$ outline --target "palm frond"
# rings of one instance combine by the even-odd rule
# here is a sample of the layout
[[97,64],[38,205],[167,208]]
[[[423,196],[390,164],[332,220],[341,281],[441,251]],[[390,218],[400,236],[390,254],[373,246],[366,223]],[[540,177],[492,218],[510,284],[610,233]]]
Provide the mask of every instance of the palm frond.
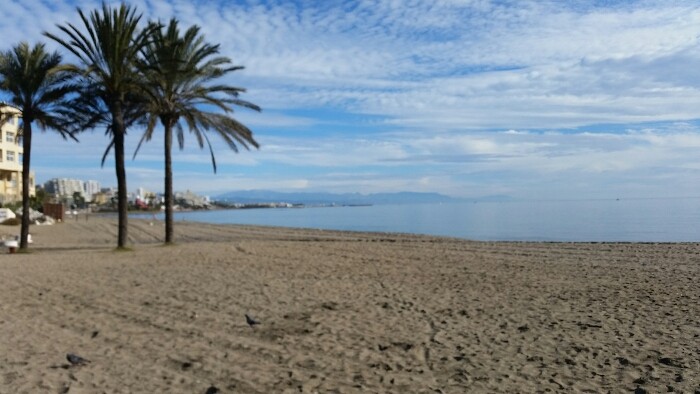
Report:
[[158,119],[156,116],[148,116],[148,120],[146,124],[146,129],[141,138],[137,146],[133,155],[132,160],[135,159],[141,147],[144,142],[150,141],[157,123]]
[[104,152],[101,161],[101,167],[104,167],[104,165],[106,161],[106,159],[109,153],[114,146],[115,142],[113,138],[110,141],[110,142]]
[[[61,63],[61,56],[56,52],[47,52],[44,44],[40,43],[31,47],[27,42],[21,42],[10,50],[0,53],[0,90],[9,93],[11,101],[15,107],[12,116],[17,115],[21,118],[16,138],[22,137],[23,141],[24,157],[22,161],[22,221],[20,235],[20,248],[26,248],[29,228],[29,205],[30,171],[32,136],[32,125],[36,124],[41,131],[49,129],[57,131],[64,139],[69,137],[77,141],[66,111],[70,106],[70,99],[76,92],[78,87],[73,81],[73,75],[66,72]],[[3,115],[0,119],[5,120],[8,115]],[[2,104],[0,110],[7,110]]]
[[[246,91],[242,88],[213,82],[231,72],[242,70],[242,66],[232,65],[230,59],[219,55],[220,46],[207,43],[198,26],[193,26],[181,33],[177,19],[171,19],[167,25],[155,30],[152,41],[142,49],[140,67],[146,79],[145,86],[149,102],[146,106],[147,111],[163,119],[176,119],[174,126],[180,150],[184,147],[184,125],[195,138],[196,142],[201,149],[208,147],[212,160],[212,166],[216,172],[216,163],[213,149],[208,133],[212,132],[218,135],[231,150],[238,153],[238,148],[260,147],[253,137],[253,132],[231,116],[234,106],[260,111],[259,106],[239,98],[240,94]],[[216,113],[206,109],[218,110],[222,113]]]

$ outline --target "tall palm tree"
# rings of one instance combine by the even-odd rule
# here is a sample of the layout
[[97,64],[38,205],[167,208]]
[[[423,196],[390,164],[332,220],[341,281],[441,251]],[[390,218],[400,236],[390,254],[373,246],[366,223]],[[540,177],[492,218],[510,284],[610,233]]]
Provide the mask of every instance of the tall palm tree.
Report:
[[83,127],[94,127],[98,125],[105,125],[110,141],[103,157],[103,165],[106,156],[113,147],[118,191],[118,215],[119,219],[117,248],[126,248],[128,225],[127,186],[124,156],[124,142],[128,126],[139,117],[139,93],[141,89],[142,79],[136,67],[136,63],[139,53],[147,43],[156,26],[149,26],[144,29],[138,29],[142,15],[136,13],[136,9],[123,3],[118,7],[113,8],[104,3],[101,10],[93,10],[87,17],[79,7],[78,12],[82,22],[82,29],[70,23],[57,28],[68,37],[64,39],[50,32],[44,34],[59,43],[79,59],[81,65],[70,65],[70,70],[81,77],[82,86],[81,95],[74,103],[75,108]]
[[180,150],[184,145],[183,122],[195,137],[200,148],[208,147],[215,173],[216,163],[212,146],[207,133],[210,131],[220,136],[235,153],[239,145],[247,149],[251,146],[258,147],[251,130],[231,116],[234,105],[260,111],[259,106],[237,98],[245,89],[212,82],[228,73],[244,68],[240,66],[232,66],[229,58],[218,56],[219,46],[206,43],[197,26],[192,26],[181,36],[176,19],[171,19],[167,27],[161,26],[156,30],[150,43],[144,47],[142,68],[146,81],[145,86],[149,96],[144,110],[148,113],[146,120],[146,130],[137,148],[135,156],[143,142],[151,139],[159,120],[164,129],[165,173],[165,221],[166,225],[165,244],[173,243],[173,181],[171,157],[173,130],[177,135]]
[[[28,246],[30,191],[30,170],[33,123],[37,124],[41,130],[52,129],[59,132],[65,138],[70,137],[75,139],[66,118],[68,112],[70,95],[75,91],[75,85],[70,82],[71,75],[61,70],[61,56],[56,52],[50,53],[45,50],[44,44],[37,44],[32,48],[27,42],[23,42],[0,54],[0,90],[7,92],[10,96],[11,105],[0,103],[0,113],[5,118],[18,114],[21,119],[19,129],[23,147],[22,170],[22,215],[20,239],[20,250],[26,250]],[[18,112],[4,108],[2,107],[14,107]]]

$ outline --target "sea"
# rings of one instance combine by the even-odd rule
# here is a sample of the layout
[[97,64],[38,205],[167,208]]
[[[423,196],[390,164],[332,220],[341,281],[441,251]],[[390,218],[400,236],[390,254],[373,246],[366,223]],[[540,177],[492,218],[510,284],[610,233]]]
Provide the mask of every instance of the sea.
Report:
[[240,224],[370,232],[423,234],[486,241],[614,242],[700,242],[700,197],[694,198],[621,199],[543,201],[461,202],[449,203],[285,208],[237,209],[183,212],[176,212],[174,220],[224,224]]

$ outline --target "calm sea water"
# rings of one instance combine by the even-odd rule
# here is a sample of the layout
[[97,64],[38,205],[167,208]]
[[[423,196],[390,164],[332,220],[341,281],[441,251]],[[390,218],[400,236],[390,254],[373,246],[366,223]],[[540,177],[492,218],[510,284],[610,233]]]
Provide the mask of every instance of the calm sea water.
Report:
[[645,242],[700,242],[700,198],[678,199],[648,199],[616,200],[491,202],[399,205],[378,205],[362,207],[331,207],[202,211],[175,213],[176,220],[194,221],[212,223],[227,223],[360,231],[413,233],[455,237],[477,240],[548,241],[622,241]]

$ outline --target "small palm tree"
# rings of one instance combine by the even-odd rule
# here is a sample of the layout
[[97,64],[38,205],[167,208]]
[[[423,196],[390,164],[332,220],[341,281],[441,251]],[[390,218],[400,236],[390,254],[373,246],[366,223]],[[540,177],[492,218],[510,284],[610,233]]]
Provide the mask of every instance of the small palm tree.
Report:
[[[220,46],[206,43],[197,26],[191,27],[181,36],[177,20],[171,19],[167,27],[161,26],[156,30],[150,43],[143,49],[143,62],[141,68],[146,80],[145,87],[149,95],[145,108],[147,113],[146,130],[137,148],[135,156],[143,142],[150,140],[159,121],[164,127],[165,173],[165,221],[166,225],[165,244],[173,242],[173,216],[172,133],[176,132],[180,150],[184,145],[183,122],[195,137],[200,148],[208,147],[215,173],[216,163],[212,145],[206,132],[210,131],[220,136],[235,153],[239,145],[247,149],[251,146],[258,147],[251,130],[231,116],[234,105],[260,111],[259,107],[237,97],[246,89],[211,82],[231,72],[242,69],[242,66],[232,66],[229,58],[217,56]],[[213,113],[206,109],[219,110]]]
[[73,102],[77,119],[83,127],[88,128],[104,125],[110,141],[103,157],[103,163],[110,150],[114,148],[115,164],[118,190],[117,194],[119,223],[117,248],[126,247],[128,224],[127,186],[124,156],[124,143],[128,126],[138,119],[140,114],[140,94],[143,81],[136,65],[139,53],[147,43],[156,26],[150,26],[140,30],[139,25],[142,15],[136,13],[136,9],[122,3],[120,7],[114,9],[103,3],[101,10],[94,10],[87,16],[78,8],[83,29],[69,23],[64,26],[58,26],[59,30],[68,37],[64,39],[50,33],[44,34],[59,43],[79,59],[81,65],[73,65],[68,68],[81,78],[81,96]]
[[[65,138],[70,137],[74,139],[70,125],[65,119],[68,113],[70,96],[75,90],[75,85],[71,83],[71,76],[62,70],[61,65],[62,57],[56,52],[50,53],[45,50],[44,44],[37,44],[32,48],[27,42],[22,42],[8,51],[0,53],[0,90],[7,92],[10,96],[11,105],[0,103],[0,114],[4,118],[18,114],[21,119],[19,130],[23,145],[22,172],[22,215],[20,239],[20,250],[26,250],[28,246],[30,195],[30,173],[32,134],[32,127],[35,122],[41,130],[51,129],[57,131]],[[2,107],[13,107],[13,110]]]

